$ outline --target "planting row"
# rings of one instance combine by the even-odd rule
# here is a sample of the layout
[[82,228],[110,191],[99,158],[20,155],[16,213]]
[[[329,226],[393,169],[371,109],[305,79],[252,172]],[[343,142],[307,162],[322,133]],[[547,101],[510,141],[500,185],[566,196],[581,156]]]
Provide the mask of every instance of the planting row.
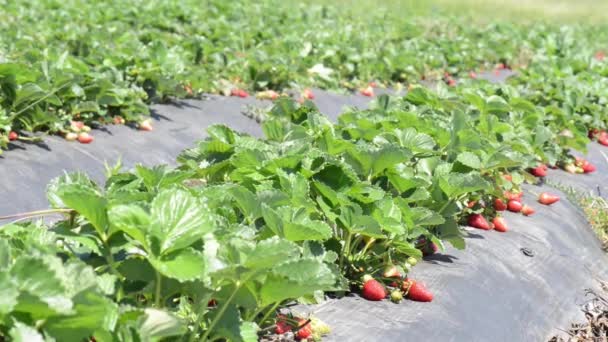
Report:
[[4,4],[0,19],[0,137],[0,150],[6,148],[8,141],[39,139],[30,132],[42,131],[87,143],[92,139],[88,132],[74,132],[72,121],[78,125],[129,124],[149,129],[147,103],[174,97],[199,96],[203,91],[244,97],[251,91],[264,98],[273,98],[286,88],[296,89],[308,98],[305,87],[360,89],[366,95],[372,95],[370,84],[395,86],[427,80],[442,80],[451,85],[457,85],[457,77],[477,77],[473,70],[550,65],[538,83],[553,77],[562,88],[573,86],[570,81],[561,84],[558,80],[597,64],[604,54],[596,54],[608,31],[599,26],[501,25],[473,26],[468,21],[446,18],[410,18],[397,11],[378,9],[361,18],[333,6],[294,5],[283,1],[238,4],[212,0],[202,5],[198,1],[165,2],[161,1],[141,2],[106,1],[102,3],[78,0],[30,3],[26,6],[18,2]]
[[[284,310],[290,302],[316,303],[329,294],[337,297],[353,291],[370,300],[400,300],[433,301],[432,289],[409,277],[408,272],[423,256],[441,251],[445,242],[464,249],[462,225],[508,233],[508,223],[500,215],[505,209],[525,215],[535,214],[527,204],[534,200],[549,206],[560,199],[546,192],[536,198],[522,198],[521,184],[543,177],[547,167],[563,167],[575,172],[593,172],[592,164],[569,156],[569,148],[580,146],[595,134],[583,115],[538,106],[509,86],[486,86],[473,92],[464,88],[435,92],[416,86],[403,98],[379,97],[371,110],[346,112],[334,125],[308,102],[301,105],[284,97],[262,117],[265,140],[240,134],[224,126],[211,126],[208,138],[178,155],[178,168],[139,166],[128,172],[109,167],[105,185],[102,189],[81,173],[59,177],[48,186],[48,196],[52,209],[18,216],[16,222],[0,227],[0,290],[0,336],[15,338],[107,341],[169,337],[173,339],[253,341],[280,333],[299,339],[318,338],[328,330],[320,321]],[[25,219],[52,213],[64,214],[64,219],[51,224],[20,222]]]

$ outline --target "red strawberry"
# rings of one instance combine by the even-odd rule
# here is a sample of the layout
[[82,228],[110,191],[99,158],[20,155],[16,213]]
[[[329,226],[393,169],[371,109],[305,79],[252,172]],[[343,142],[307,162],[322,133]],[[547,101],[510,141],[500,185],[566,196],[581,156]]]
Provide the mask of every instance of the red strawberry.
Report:
[[486,230],[490,230],[490,226],[484,217],[480,214],[473,214],[468,217],[468,225],[475,228]]
[[94,139],[91,135],[85,132],[83,132],[78,135],[78,141],[83,144],[87,144],[91,143]]
[[292,326],[288,324],[285,320],[284,316],[280,315],[279,316],[276,322],[276,326],[275,330],[276,334],[283,334],[292,330]]
[[600,51],[596,52],[595,56],[594,56],[596,60],[601,61],[603,61],[606,55],[605,54],[603,51]]
[[538,202],[544,205],[550,205],[560,200],[560,199],[558,196],[547,193],[548,192],[544,192],[539,195]]
[[377,87],[377,83],[374,81],[370,81],[368,85],[373,88],[376,88]]
[[477,78],[477,74],[473,71],[471,71],[470,73],[469,71],[469,76],[471,79],[475,79]]
[[426,256],[434,254],[439,250],[439,247],[433,242],[429,242],[431,243],[428,243],[425,249],[424,251],[423,249],[423,256]]
[[599,133],[600,131],[598,129],[594,128],[595,129],[590,129],[588,132],[588,138],[591,139],[595,138]]
[[523,192],[516,193],[507,191],[506,190],[504,194],[508,201],[509,200],[515,200],[520,201],[523,196]]
[[143,131],[152,131],[153,129],[151,122],[148,118],[147,120],[142,121],[139,125],[139,129]]
[[521,210],[522,214],[526,216],[530,216],[534,214],[535,212],[535,211],[532,207],[525,205],[524,204]]
[[421,284],[413,280],[407,279],[409,280],[404,281],[402,289],[405,291],[407,298],[415,301],[426,302],[431,302],[433,299],[433,295]]
[[217,306],[217,303],[215,299],[211,299],[210,301],[209,299],[207,306],[209,307],[213,307]]
[[364,284],[362,290],[362,296],[366,299],[372,301],[379,301],[385,298],[387,294],[386,290],[382,284],[373,278],[369,275],[364,275],[363,280]]
[[595,171],[597,171],[596,170],[595,166],[590,163],[586,161],[585,162],[582,167],[583,172],[586,173],[591,173]]
[[388,278],[399,278],[402,276],[396,266],[392,265],[388,265],[384,270],[383,275],[383,277]]
[[602,144],[600,145],[608,146],[608,136],[600,136],[598,139],[598,143]]
[[416,248],[422,251],[423,256],[427,256],[431,255],[435,253],[439,250],[438,246],[433,242],[431,241],[427,241],[427,239],[423,236],[421,237],[420,237],[416,243]]
[[521,211],[523,206],[521,202],[517,200],[510,200],[507,205],[507,209],[512,212],[519,212]]
[[365,88],[360,90],[360,94],[364,96],[371,97],[375,96],[374,95],[374,89],[370,86],[369,86]]
[[507,206],[502,199],[496,198],[494,201],[494,209],[497,211],[505,211],[507,208]]
[[448,86],[456,86],[457,82],[455,79],[451,78],[449,78],[447,82]]
[[506,232],[508,229],[503,217],[497,216],[492,221],[495,230],[499,232]]
[[310,321],[306,319],[300,318],[298,318],[299,329],[296,334],[296,338],[299,339],[306,339],[312,336],[312,326]]
[[504,63],[499,63],[496,68],[496,69],[501,70],[505,69],[506,67]]
[[19,139],[19,135],[15,132],[14,131],[10,131],[8,135],[9,141],[14,141],[18,139]]
[[302,92],[302,96],[304,99],[313,100],[315,97],[311,90],[307,88]]
[[470,201],[467,203],[467,207],[469,208],[473,208],[475,205],[476,203],[477,205],[477,201]]
[[546,172],[547,168],[546,165],[543,164],[538,166],[537,167],[532,169],[531,172],[534,176],[539,177],[545,177],[547,173]]

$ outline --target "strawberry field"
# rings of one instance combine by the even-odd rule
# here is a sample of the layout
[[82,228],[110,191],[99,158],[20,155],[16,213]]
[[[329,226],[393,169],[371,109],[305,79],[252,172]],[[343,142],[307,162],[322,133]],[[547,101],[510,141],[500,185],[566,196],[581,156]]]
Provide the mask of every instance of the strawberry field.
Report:
[[350,2],[347,10],[328,3],[189,1],[37,1],[26,4],[0,0],[0,165],[2,170],[0,220],[0,341],[261,341],[322,340],[336,341],[404,340],[546,340],[573,320],[586,290],[608,274],[607,259],[590,226],[597,218],[583,215],[570,193],[574,190],[604,198],[608,192],[608,92],[607,27],[600,24],[502,20],[483,22],[441,11],[429,13],[391,2],[372,8]]

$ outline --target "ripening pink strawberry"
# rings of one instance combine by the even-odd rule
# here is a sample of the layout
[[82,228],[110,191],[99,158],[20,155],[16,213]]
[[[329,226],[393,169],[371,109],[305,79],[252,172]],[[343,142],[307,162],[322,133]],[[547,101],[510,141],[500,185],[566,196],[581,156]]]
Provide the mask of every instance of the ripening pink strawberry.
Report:
[[125,124],[125,119],[120,116],[117,116],[113,117],[113,123],[117,125],[120,125]]
[[373,97],[374,95],[374,91],[372,87],[370,86],[369,86],[365,88],[360,90],[361,95],[369,97]]
[[65,134],[65,140],[70,141],[74,141],[78,139],[78,134],[73,132],[69,132]]
[[234,96],[244,98],[248,97],[249,95],[245,90],[236,88],[231,90],[231,96]]
[[312,91],[308,88],[307,88],[302,92],[302,96],[304,99],[313,100],[315,97]]
[[139,129],[143,131],[152,131],[153,129],[151,122],[148,118],[147,120],[142,121],[139,125]]

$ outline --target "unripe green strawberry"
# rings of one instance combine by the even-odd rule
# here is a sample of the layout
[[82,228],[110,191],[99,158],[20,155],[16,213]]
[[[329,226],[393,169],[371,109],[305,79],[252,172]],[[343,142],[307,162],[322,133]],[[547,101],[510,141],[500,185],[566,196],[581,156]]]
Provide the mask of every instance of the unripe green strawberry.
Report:
[[403,299],[403,293],[401,290],[397,289],[396,289],[392,291],[390,295],[390,298],[392,302],[397,303],[401,302]]
[[412,266],[415,266],[417,264],[418,260],[416,258],[412,257],[407,257],[409,258],[405,261]]

